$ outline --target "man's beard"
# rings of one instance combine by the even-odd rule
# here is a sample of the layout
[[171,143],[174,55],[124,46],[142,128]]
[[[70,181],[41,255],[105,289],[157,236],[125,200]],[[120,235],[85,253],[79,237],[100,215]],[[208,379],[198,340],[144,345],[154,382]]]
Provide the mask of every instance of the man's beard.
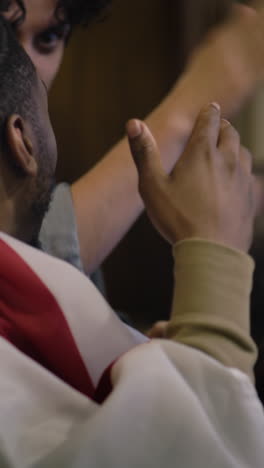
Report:
[[29,242],[30,245],[41,249],[41,245],[39,239],[39,234],[42,223],[45,215],[49,208],[52,197],[52,192],[54,191],[55,183],[55,178],[53,172],[47,159],[42,158],[39,162],[39,167],[38,174],[34,182],[34,186],[32,188],[30,196],[31,200],[29,210],[29,215],[31,219],[31,225],[33,229],[31,240]]
[[30,245],[39,249],[41,249],[41,244],[39,238],[39,234],[44,217],[48,210],[52,199],[52,194],[54,190],[55,184],[55,178],[49,183],[49,187],[45,187],[45,191],[43,190],[38,193],[31,206],[31,212],[34,223],[35,228],[30,242]]

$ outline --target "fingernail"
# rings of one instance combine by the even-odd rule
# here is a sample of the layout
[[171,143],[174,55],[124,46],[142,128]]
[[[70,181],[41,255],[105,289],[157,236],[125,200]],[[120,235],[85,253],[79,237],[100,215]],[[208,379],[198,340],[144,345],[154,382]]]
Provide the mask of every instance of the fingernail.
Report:
[[227,126],[231,126],[231,124],[228,120],[224,119],[221,119],[222,126],[227,127]]
[[212,102],[211,105],[213,107],[219,112],[221,110],[220,105],[216,102]]
[[142,132],[142,128],[141,123],[137,120],[133,119],[128,122],[126,126],[127,133],[130,139],[136,138],[140,136]]

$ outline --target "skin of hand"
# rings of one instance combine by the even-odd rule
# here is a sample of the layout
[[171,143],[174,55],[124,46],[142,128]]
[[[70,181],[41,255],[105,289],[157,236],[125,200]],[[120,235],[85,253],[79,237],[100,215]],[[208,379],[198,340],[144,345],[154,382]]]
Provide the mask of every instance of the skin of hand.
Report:
[[162,339],[160,338],[165,338],[167,333],[167,330],[169,323],[168,321],[158,321],[146,332],[146,336],[151,339],[157,338]]
[[[161,152],[164,166],[167,172],[171,170],[181,153],[192,130],[196,118],[201,108],[211,101],[219,101],[223,114],[229,116],[237,111],[254,90],[264,74],[264,23],[263,2],[259,2],[255,10],[243,7],[236,8],[228,21],[208,35],[193,55],[185,72],[169,94],[155,110],[146,118],[146,123],[155,136]],[[107,256],[131,226],[143,209],[143,204],[137,193],[137,174],[131,163],[126,141],[122,139],[93,169],[73,185],[72,190],[78,228],[82,258],[87,271],[92,272]]]
[[250,96],[264,76],[264,5],[263,1],[251,2],[255,8],[250,8],[242,5],[234,7],[228,21],[211,31],[205,38],[191,57],[181,80],[186,86],[191,88],[191,82],[194,87],[190,97],[199,90],[201,102],[201,107],[206,104],[205,99],[209,102],[216,100],[221,106],[222,114],[229,116],[239,109],[243,101]]
[[221,118],[219,105],[213,103],[202,110],[197,120],[186,148],[170,175],[167,175],[162,166],[159,150],[155,140],[148,128],[144,123],[137,120],[130,120],[127,125],[127,132],[132,155],[137,168],[139,179],[139,190],[149,216],[154,225],[164,238],[172,244],[190,238],[201,238],[206,240],[223,244],[247,252],[251,244],[256,205],[254,186],[254,179],[251,173],[252,160],[248,151],[240,145],[239,135],[229,122]]

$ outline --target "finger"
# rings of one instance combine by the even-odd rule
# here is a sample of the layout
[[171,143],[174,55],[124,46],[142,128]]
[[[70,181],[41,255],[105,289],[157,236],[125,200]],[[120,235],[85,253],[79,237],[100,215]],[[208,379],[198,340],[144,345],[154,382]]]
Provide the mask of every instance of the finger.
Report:
[[146,332],[146,335],[150,338],[165,338],[168,326],[168,321],[158,321],[160,322],[156,322],[152,328]]
[[[199,152],[203,145],[205,150],[208,147],[212,148],[216,147],[219,135],[220,125],[220,107],[217,103],[213,103],[204,108],[200,113],[195,124],[189,143],[192,147],[199,147]],[[192,154],[192,152],[186,152],[186,154]]]
[[241,164],[245,171],[249,174],[251,174],[252,170],[253,159],[251,154],[249,150],[243,146],[241,146],[240,151],[240,160]]
[[220,129],[218,143],[218,149],[223,153],[227,155],[229,154],[232,155],[238,160],[239,156],[240,148],[240,136],[236,129],[226,120],[225,119],[221,119]]
[[128,138],[131,152],[138,171],[139,177],[141,182],[147,178],[158,180],[166,176],[166,175],[161,163],[160,153],[158,147],[154,138],[147,126],[141,121],[133,119],[127,123],[126,128]]

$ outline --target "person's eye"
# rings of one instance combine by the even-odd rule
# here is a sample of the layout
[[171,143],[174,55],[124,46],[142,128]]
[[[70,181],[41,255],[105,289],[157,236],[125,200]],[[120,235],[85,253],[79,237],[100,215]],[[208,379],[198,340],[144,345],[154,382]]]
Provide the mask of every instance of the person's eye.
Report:
[[60,44],[65,42],[68,36],[69,32],[69,27],[66,25],[57,25],[59,26],[52,27],[48,29],[37,35],[34,41],[36,48],[43,54],[49,54],[55,51]]

